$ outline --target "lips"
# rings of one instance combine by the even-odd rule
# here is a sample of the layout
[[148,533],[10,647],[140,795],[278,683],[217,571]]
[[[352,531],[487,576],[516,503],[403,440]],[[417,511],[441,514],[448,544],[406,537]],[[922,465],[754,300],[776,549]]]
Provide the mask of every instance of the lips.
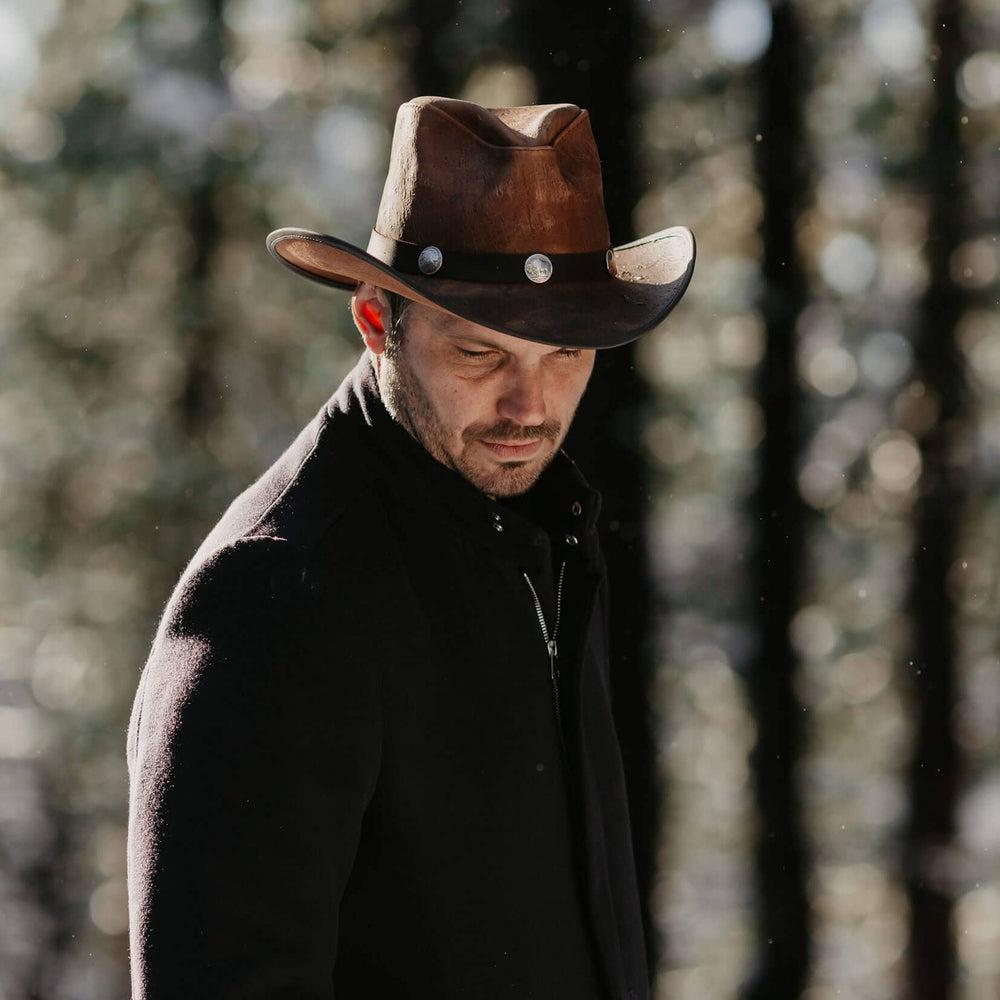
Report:
[[540,446],[543,439],[539,438],[529,442],[509,442],[495,443],[480,439],[479,442],[490,450],[495,456],[503,458],[527,458],[534,454]]

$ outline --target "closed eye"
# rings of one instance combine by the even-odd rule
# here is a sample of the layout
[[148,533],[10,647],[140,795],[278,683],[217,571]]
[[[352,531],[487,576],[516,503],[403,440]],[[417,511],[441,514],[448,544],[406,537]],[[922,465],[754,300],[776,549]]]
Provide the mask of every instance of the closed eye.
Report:
[[[494,355],[496,351],[473,351],[458,347],[457,349],[461,355],[471,358],[484,358]],[[569,358],[577,357],[583,352],[579,349],[563,349],[553,352],[559,356]]]

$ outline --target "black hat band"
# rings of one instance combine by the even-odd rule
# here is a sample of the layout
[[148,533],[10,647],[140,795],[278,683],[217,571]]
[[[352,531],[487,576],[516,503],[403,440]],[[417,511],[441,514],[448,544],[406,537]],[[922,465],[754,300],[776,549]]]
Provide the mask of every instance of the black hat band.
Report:
[[400,272],[462,281],[508,283],[545,283],[577,280],[590,281],[610,278],[608,267],[610,249],[578,253],[533,253],[521,254],[499,253],[476,253],[444,249],[432,244],[421,245],[393,239],[373,230],[368,246],[368,253]]

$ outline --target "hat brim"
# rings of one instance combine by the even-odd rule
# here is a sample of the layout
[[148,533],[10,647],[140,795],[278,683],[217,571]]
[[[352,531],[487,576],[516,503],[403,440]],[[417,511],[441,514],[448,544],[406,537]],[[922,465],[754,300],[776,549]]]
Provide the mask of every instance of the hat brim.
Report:
[[335,237],[288,226],[271,232],[267,238],[267,250],[281,263],[298,274],[323,284],[352,291],[363,281],[497,331],[520,338],[563,347],[591,349],[611,348],[628,343],[660,324],[683,295],[691,279],[695,261],[695,240],[687,227],[669,228],[611,250],[611,273],[603,279],[554,281],[545,284],[477,282],[410,274],[396,270],[364,250]]

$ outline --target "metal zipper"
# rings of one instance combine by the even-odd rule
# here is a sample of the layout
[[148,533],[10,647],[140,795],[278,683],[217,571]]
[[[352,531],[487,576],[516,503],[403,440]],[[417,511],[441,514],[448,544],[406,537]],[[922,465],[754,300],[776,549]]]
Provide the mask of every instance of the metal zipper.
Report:
[[540,628],[549,656],[550,674],[560,741],[565,752],[565,747],[562,723],[559,688],[559,674],[556,663],[558,657],[557,636],[561,615],[561,600],[566,561],[563,561],[560,568],[556,598],[556,613],[554,626],[550,636],[538,594],[527,573],[522,570],[522,574],[531,592]]

